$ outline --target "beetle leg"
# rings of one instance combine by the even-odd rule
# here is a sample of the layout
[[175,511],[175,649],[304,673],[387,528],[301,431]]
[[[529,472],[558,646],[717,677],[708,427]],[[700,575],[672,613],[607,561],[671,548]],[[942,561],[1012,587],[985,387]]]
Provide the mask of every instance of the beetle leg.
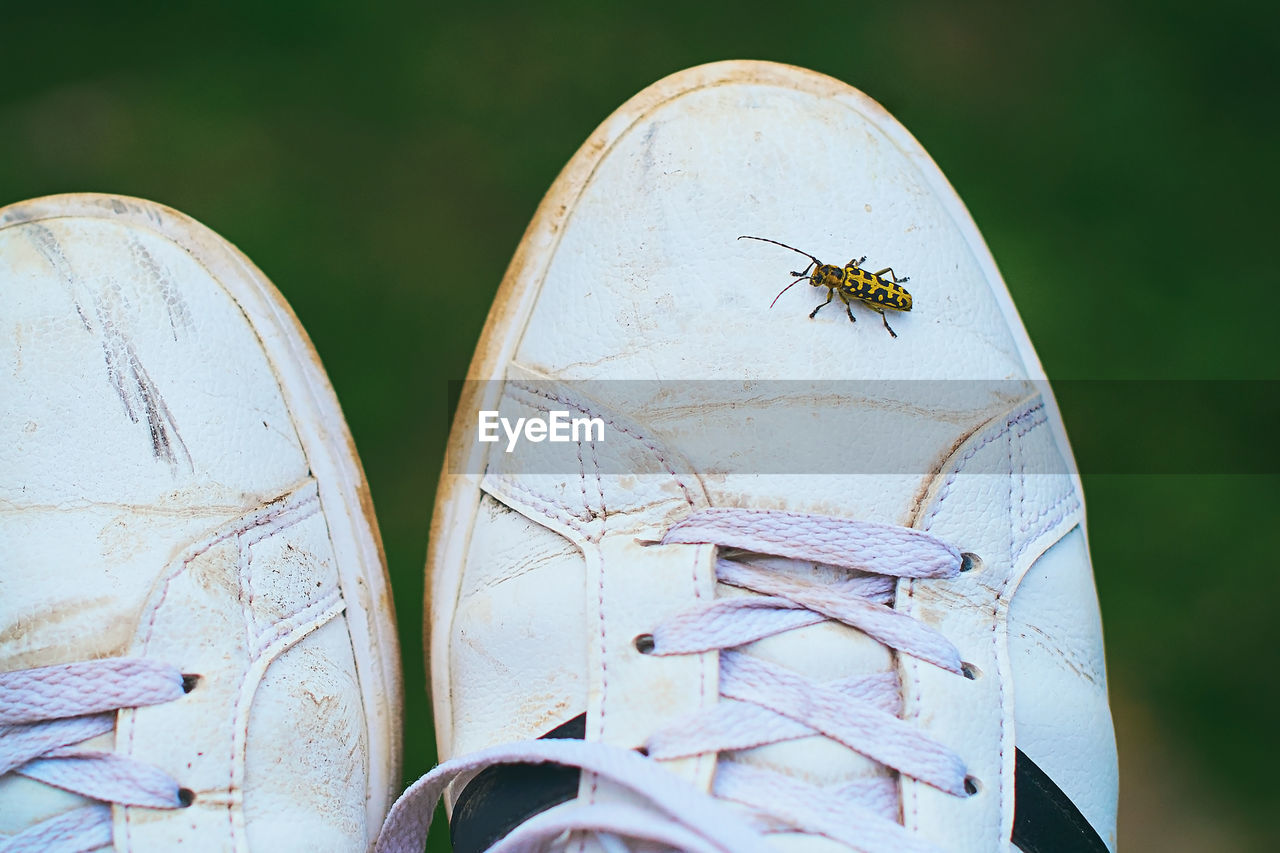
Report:
[[887,319],[884,310],[880,309],[876,309],[880,315],[886,329],[894,339],[898,336],[896,334],[892,329],[887,322]]
[[851,308],[851,304],[848,298],[842,290],[838,291],[841,299],[844,303],[846,308],[846,312],[851,322],[856,322],[856,319],[852,313]]
[[910,280],[910,276],[905,276],[901,278],[897,278],[891,267],[890,268],[886,268],[875,273],[876,276],[883,276],[886,272],[890,274],[890,279],[896,284],[904,283]]
[[815,265],[811,262],[803,271],[799,272],[795,271],[791,271],[789,274],[794,277],[809,276],[809,271]]
[[835,294],[835,290],[829,287],[829,293],[826,301],[818,306],[810,313],[809,318],[813,319],[820,309],[831,302]]
[[855,268],[860,268],[861,264],[866,261],[866,256],[862,256],[862,257],[856,260],[852,260],[848,263]]

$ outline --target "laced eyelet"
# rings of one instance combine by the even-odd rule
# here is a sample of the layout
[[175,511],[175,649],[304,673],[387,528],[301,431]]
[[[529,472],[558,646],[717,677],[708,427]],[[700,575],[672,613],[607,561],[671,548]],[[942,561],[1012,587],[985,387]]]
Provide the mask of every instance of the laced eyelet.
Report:
[[964,780],[964,790],[969,797],[979,794],[982,789],[981,783],[976,777],[970,776],[966,776]]
[[188,808],[193,804],[196,798],[195,792],[188,788],[179,788],[178,794],[178,798],[182,808]]
[[656,644],[653,635],[648,633],[643,633],[635,637],[633,641],[634,648],[642,654],[648,655],[654,651]]
[[188,694],[194,690],[201,678],[201,676],[197,674],[182,673],[182,686],[183,692]]
[[983,564],[982,559],[976,554],[969,552],[962,552],[961,559],[960,573],[967,573],[980,569]]
[[972,680],[976,680],[982,674],[980,669],[971,663],[966,662],[962,663],[961,671],[965,678]]

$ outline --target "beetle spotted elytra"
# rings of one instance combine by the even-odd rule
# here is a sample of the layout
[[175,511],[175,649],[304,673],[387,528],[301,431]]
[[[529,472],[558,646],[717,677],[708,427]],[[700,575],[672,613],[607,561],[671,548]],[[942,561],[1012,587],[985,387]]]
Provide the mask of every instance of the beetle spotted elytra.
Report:
[[888,267],[877,272],[862,269],[860,265],[866,257],[851,261],[843,267],[824,264],[813,255],[772,239],[742,234],[738,239],[751,239],[775,244],[808,257],[812,263],[802,271],[790,271],[797,278],[778,293],[770,307],[791,287],[807,278],[812,286],[829,288],[827,300],[815,308],[809,315],[811,319],[837,295],[845,305],[847,315],[852,322],[857,322],[851,311],[851,299],[860,301],[879,314],[886,329],[893,338],[898,337],[886,320],[885,310],[908,311],[912,309],[912,295],[900,285],[910,277],[897,278],[892,268]]

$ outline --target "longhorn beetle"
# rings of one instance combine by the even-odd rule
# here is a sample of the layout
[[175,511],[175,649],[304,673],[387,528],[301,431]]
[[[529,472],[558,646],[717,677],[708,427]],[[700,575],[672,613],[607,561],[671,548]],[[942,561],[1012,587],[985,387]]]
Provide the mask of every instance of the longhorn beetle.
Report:
[[810,320],[837,295],[845,305],[847,315],[852,322],[857,322],[851,311],[850,299],[859,300],[880,315],[886,329],[893,338],[898,337],[886,321],[885,310],[910,311],[912,307],[912,298],[909,292],[900,285],[910,277],[897,278],[891,267],[873,273],[860,267],[866,258],[851,260],[842,268],[824,264],[814,256],[772,239],[743,235],[737,239],[752,239],[774,244],[806,256],[812,261],[803,271],[792,271],[788,274],[798,277],[778,293],[770,307],[791,287],[807,278],[814,287],[827,287],[828,299],[809,314]]

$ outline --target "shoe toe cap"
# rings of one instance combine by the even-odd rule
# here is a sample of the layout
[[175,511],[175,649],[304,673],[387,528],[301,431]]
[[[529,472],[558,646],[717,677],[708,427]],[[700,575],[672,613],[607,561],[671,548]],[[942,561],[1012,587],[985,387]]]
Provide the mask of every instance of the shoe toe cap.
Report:
[[[720,63],[668,78],[626,104],[583,148],[603,150],[590,172],[576,175],[572,164],[550,194],[529,241],[555,243],[544,268],[517,268],[515,272],[540,290],[516,356],[521,364],[560,378],[652,378],[1022,378],[1039,369],[993,262],[963,206],[931,160],[905,130],[864,94],[819,74],[764,63]],[[838,299],[811,320],[807,315],[828,293],[801,280],[770,309],[771,300],[809,260],[767,243],[736,239],[753,234],[784,242],[837,267],[866,254],[865,269],[910,276],[911,312],[886,312],[899,338],[891,338],[874,312],[855,302],[851,324]]]

